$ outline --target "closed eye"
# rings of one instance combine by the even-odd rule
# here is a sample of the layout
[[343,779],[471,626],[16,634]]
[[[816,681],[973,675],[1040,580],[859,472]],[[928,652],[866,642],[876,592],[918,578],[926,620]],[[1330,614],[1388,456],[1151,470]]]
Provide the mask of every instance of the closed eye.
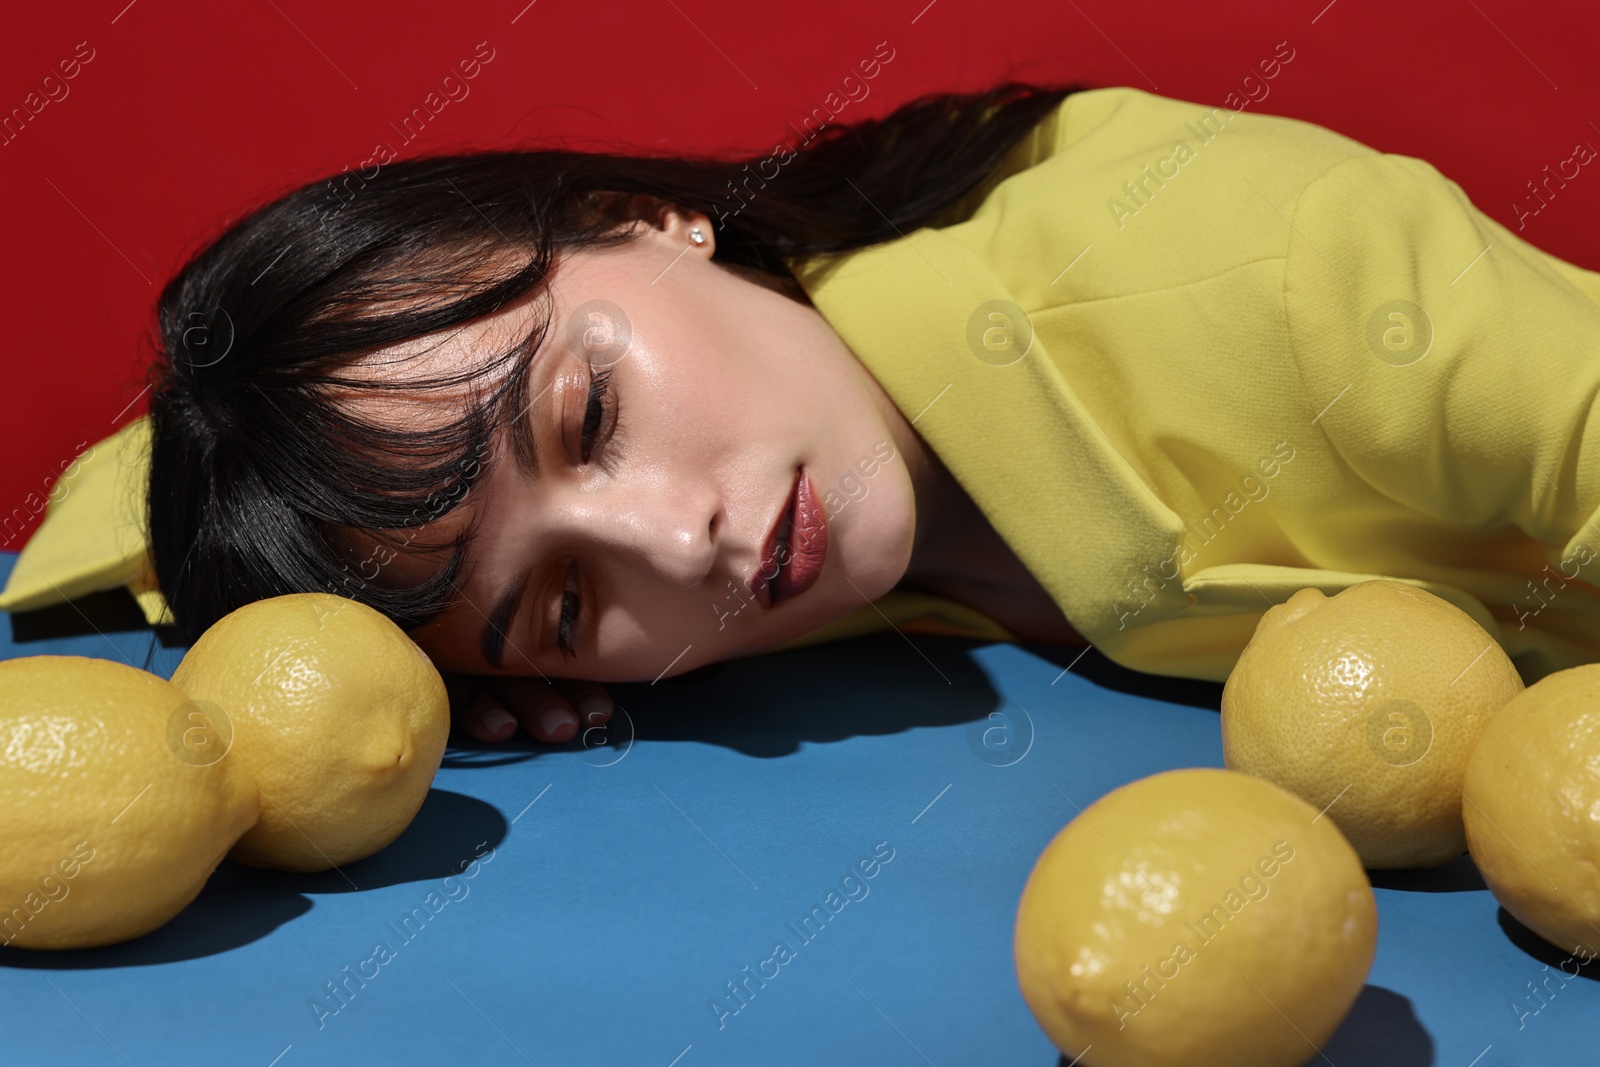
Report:
[[581,436],[582,457],[585,463],[589,462],[594,439],[605,413],[604,400],[608,390],[612,370],[608,368],[591,376],[590,389]]
[[577,588],[577,565],[575,561],[569,566],[566,585],[563,591],[562,604],[557,629],[556,648],[565,660],[577,658],[573,646],[573,633],[581,605]]
[[[591,462],[596,439],[606,412],[605,400],[609,392],[611,368],[591,374],[590,388],[580,440],[580,449],[583,463]],[[578,588],[577,565],[575,561],[569,567],[558,619],[556,645],[557,651],[566,659],[576,658],[573,640],[582,606]],[[617,433],[620,421],[620,412],[614,401],[612,423],[601,458],[601,465],[609,474],[612,443]]]

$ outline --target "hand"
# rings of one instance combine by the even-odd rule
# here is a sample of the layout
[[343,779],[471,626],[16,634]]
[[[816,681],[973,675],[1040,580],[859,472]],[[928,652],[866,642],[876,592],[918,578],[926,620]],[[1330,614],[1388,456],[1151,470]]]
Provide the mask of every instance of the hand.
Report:
[[545,680],[529,677],[446,674],[444,676],[453,717],[473,739],[490,743],[503,742],[515,735],[518,725],[535,740],[549,745],[569,742],[582,729],[608,723],[614,705],[605,687],[598,683],[564,679]]

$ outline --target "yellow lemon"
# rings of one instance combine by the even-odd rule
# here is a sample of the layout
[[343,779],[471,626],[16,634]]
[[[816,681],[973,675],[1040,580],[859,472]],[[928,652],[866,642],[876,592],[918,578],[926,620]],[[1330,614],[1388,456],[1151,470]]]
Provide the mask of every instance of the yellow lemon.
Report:
[[164,924],[196,897],[216,866],[258,815],[256,791],[226,763],[194,757],[179,739],[203,713],[181,690],[153,674],[107,660],[51,654],[0,662],[0,810],[5,814],[0,857],[0,944],[37,949],[65,949],[104,945],[137,937]]
[[1463,610],[1416,586],[1387,579],[1358,583],[1329,598],[1309,587],[1266,611],[1227,680],[1220,703],[1225,766],[1274,781],[1330,815],[1370,868],[1429,867],[1444,863],[1466,851],[1459,789],[1470,753],[1491,716],[1525,687],[1515,667],[1496,641]]
[[1359,858],[1336,827],[1302,800],[1261,779],[1211,767],[1162,772],[1118,788],[1082,811],[1044,848],[1019,902],[1013,947],[1019,987],[1035,1018],[1057,1047],[1086,1067],[1154,1067],[1226,1064],[1230,1067],[1289,1067],[1313,1058],[1351,1008],[1364,984],[1376,948],[1376,903]]
[[230,759],[237,758],[261,793],[261,820],[243,836],[229,855],[246,865],[302,871],[324,870],[371,855],[393,841],[417,815],[442,759],[450,724],[445,684],[427,656],[396,624],[375,610],[349,598],[322,593],[284,595],[251,603],[219,619],[194,643],[174,673],[172,682],[192,697],[212,702],[228,716],[234,736]]
[[1470,853],[1494,896],[1513,917],[1551,943],[1588,961],[1600,953],[1600,664],[1588,664],[1549,674],[1507,703],[1485,729],[1470,760],[1463,785],[1463,814]]

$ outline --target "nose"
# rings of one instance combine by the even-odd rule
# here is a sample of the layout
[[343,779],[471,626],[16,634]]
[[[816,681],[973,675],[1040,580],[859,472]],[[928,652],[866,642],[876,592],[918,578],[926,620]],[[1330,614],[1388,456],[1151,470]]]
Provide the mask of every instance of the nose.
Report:
[[715,569],[718,551],[714,531],[720,510],[720,496],[708,480],[678,481],[665,472],[652,472],[648,477],[612,480],[605,487],[579,493],[569,500],[575,536],[596,561],[616,562],[625,573],[649,574],[672,586],[685,589],[706,583]]

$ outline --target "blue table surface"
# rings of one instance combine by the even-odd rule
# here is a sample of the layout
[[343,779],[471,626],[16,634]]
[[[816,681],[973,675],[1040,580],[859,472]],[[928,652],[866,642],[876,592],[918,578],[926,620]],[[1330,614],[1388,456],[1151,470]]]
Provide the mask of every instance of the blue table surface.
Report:
[[[620,711],[607,743],[546,748],[525,741],[487,747],[456,735],[415,823],[388,849],[339,871],[305,875],[250,870],[224,861],[198,899],[168,925],[131,943],[67,954],[0,950],[0,1063],[284,1067],[318,1064],[750,1065],[1065,1065],[1030,1015],[1017,987],[1010,950],[1016,903],[1038,853],[1077,810],[1123,783],[1173,767],[1222,765],[1215,685],[1127,673],[1096,653],[889,633],[728,663],[692,677],[613,687]],[[1436,871],[1374,873],[1381,934],[1366,989],[1316,1063],[1462,1067],[1600,1062],[1600,962],[1563,974],[1564,958],[1503,913],[1466,856]],[[118,659],[169,676],[183,653],[128,617],[93,622],[68,606],[14,618],[0,635],[0,657],[68,653]],[[873,878],[845,881],[860,861],[878,858]],[[800,937],[796,929],[813,907],[830,916]]]

